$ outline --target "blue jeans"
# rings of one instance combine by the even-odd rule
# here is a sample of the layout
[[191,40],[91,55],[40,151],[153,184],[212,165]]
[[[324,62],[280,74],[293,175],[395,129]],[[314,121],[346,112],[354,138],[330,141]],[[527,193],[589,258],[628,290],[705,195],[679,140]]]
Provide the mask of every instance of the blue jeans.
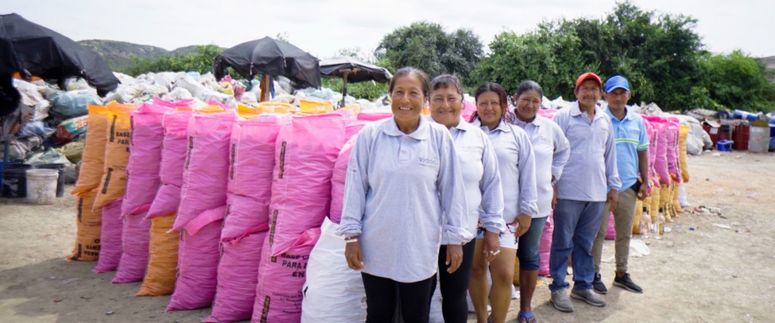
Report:
[[531,271],[539,269],[540,259],[539,252],[540,246],[540,242],[547,218],[546,216],[541,218],[532,218],[530,226],[527,232],[519,238],[519,242],[517,254],[519,261],[519,266],[521,270]]
[[567,268],[568,257],[572,255],[574,280],[574,289],[581,290],[592,288],[592,282],[595,274],[592,253],[592,247],[601,223],[603,210],[606,202],[588,202],[558,199],[554,214],[554,228],[550,259],[550,271],[553,281],[549,287],[552,292],[569,287],[565,280]]

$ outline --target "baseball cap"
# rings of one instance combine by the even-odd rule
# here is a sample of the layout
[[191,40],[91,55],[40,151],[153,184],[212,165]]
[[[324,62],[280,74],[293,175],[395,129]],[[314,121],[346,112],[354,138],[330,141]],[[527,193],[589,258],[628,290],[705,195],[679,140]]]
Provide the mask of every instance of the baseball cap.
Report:
[[581,86],[584,81],[589,80],[594,80],[601,88],[602,86],[602,81],[600,77],[596,74],[591,72],[588,72],[581,74],[577,79],[575,83],[575,88],[577,88]]
[[628,80],[622,76],[618,75],[617,75],[610,78],[605,82],[605,86],[604,86],[606,94],[607,93],[609,93],[618,88],[621,88],[627,91],[630,91],[629,84]]

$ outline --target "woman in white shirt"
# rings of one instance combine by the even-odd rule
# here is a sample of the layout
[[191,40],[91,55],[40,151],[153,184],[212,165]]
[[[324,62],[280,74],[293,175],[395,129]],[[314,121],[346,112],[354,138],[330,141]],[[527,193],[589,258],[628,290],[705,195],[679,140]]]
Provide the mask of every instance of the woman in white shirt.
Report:
[[475,252],[471,282],[469,286],[472,299],[476,312],[478,322],[485,322],[487,318],[487,299],[489,294],[492,308],[491,322],[501,323],[505,321],[511,300],[511,287],[513,280],[518,237],[528,231],[532,217],[538,213],[536,202],[535,164],[532,146],[527,134],[524,130],[505,121],[504,117],[507,111],[507,93],[498,83],[485,83],[475,91],[477,110],[472,119],[472,123],[483,130],[488,136],[495,149],[503,189],[504,203],[503,217],[509,230],[500,236],[500,253],[488,264],[492,280],[492,291],[488,292],[486,279],[487,261],[481,251]]
[[429,94],[429,82],[424,72],[413,68],[398,69],[389,86],[393,118],[370,124],[360,131],[350,157],[345,187],[342,217],[338,234],[345,236],[345,257],[350,268],[361,271],[366,294],[367,322],[392,322],[398,302],[405,322],[427,322],[438,266],[437,260],[442,237],[447,241],[445,264],[447,273],[455,273],[462,260],[462,245],[474,236],[464,228],[463,219],[467,212],[462,174],[453,141],[447,128],[420,116]]
[[515,116],[513,123],[524,130],[529,136],[533,149],[535,158],[538,213],[532,218],[529,228],[525,234],[520,237],[519,246],[517,254],[519,259],[520,309],[518,316],[518,322],[536,322],[535,316],[532,311],[531,303],[537,280],[540,260],[539,255],[540,242],[544,226],[556,200],[556,196],[553,183],[560,178],[563,169],[570,155],[570,146],[561,128],[550,119],[537,115],[538,109],[540,109],[543,97],[543,91],[540,85],[533,81],[529,80],[521,83],[516,90],[513,99],[516,106],[514,110]]
[[[464,220],[465,226],[473,235],[480,223],[484,229],[484,248],[480,242],[479,250],[483,250],[488,261],[492,261],[499,249],[499,235],[505,231],[505,223],[502,216],[503,208],[503,195],[495,152],[486,134],[477,127],[461,119],[463,95],[462,87],[458,78],[452,75],[446,74],[435,77],[431,82],[430,111],[433,120],[449,129],[459,156],[468,206],[468,211]],[[467,321],[468,310],[466,298],[476,243],[473,239],[463,246],[463,260],[460,268],[451,274],[441,270],[439,276],[443,316],[446,323],[463,323]],[[439,261],[439,268],[444,268],[447,240],[442,238]]]

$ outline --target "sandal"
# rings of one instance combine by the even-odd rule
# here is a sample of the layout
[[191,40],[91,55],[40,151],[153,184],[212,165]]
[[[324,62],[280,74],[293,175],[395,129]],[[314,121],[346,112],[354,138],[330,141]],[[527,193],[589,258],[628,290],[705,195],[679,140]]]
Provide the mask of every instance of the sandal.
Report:
[[524,312],[520,311],[518,315],[518,317],[517,321],[520,323],[537,323],[537,320],[533,312]]

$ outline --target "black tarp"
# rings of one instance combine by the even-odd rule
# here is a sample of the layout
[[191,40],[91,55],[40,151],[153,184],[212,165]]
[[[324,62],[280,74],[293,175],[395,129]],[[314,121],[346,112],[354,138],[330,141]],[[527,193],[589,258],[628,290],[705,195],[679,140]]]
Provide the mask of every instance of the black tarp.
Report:
[[392,77],[391,73],[385,68],[362,62],[351,58],[343,57],[325,60],[320,63],[320,69],[321,75],[332,77],[347,77],[347,81],[351,83],[357,82],[370,81],[385,82],[389,81]]
[[12,75],[15,71],[26,76],[34,75],[47,80],[54,80],[61,84],[67,77],[82,77],[103,96],[110,91],[114,90],[120,82],[112,72],[99,54],[52,30],[29,21],[17,14],[0,15],[0,75]]
[[230,67],[244,77],[251,79],[260,74],[265,73],[272,75],[284,75],[302,87],[320,87],[320,79],[319,60],[310,54],[285,41],[265,37],[260,39],[242,43],[225,50],[213,60],[213,70],[215,77],[220,80],[226,73],[226,68]]

